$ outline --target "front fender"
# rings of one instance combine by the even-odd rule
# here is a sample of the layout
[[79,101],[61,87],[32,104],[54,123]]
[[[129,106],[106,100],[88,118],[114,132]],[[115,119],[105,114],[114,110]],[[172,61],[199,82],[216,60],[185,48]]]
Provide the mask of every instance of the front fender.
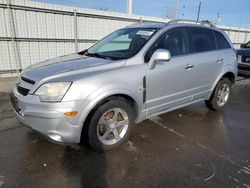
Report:
[[97,90],[90,95],[88,97],[85,101],[86,101],[84,106],[81,111],[81,115],[79,119],[82,122],[80,123],[84,123],[88,115],[91,111],[98,103],[107,98],[114,95],[120,95],[118,94],[126,95],[132,98],[136,103],[138,111],[138,114],[137,121],[139,121],[146,117],[144,116],[147,114],[143,115],[142,111],[146,112],[145,111],[144,109],[145,107],[141,105],[142,98],[142,96],[140,100],[140,97],[137,92],[127,88],[122,87],[116,88],[109,88],[105,87],[105,89],[103,88],[101,88]]

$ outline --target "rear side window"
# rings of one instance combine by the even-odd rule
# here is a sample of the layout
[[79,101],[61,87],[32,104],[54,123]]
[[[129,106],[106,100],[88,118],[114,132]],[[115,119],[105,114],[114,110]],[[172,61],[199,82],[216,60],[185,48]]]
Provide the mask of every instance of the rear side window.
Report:
[[222,49],[231,48],[228,42],[222,34],[216,31],[214,31],[217,43],[217,49]]
[[202,28],[189,28],[189,33],[191,40],[190,38],[192,48],[192,52],[200,52],[211,51],[216,49],[216,45],[215,40],[213,33],[210,29]]

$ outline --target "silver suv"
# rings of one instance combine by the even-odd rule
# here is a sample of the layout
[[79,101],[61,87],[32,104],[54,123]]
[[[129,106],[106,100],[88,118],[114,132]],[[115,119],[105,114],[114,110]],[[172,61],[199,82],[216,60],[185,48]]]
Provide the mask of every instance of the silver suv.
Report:
[[103,150],[114,148],[127,140],[133,129],[134,124],[151,117],[164,113],[195,103],[205,100],[206,105],[213,110],[220,110],[227,104],[237,73],[237,61],[234,47],[224,32],[207,22],[202,22],[194,24],[181,22],[176,20],[168,23],[140,23],[115,31],[88,49],[81,52],[56,58],[33,65],[23,70],[11,95],[11,100],[15,110],[17,118],[24,124],[39,132],[54,141],[65,143],[79,143],[83,140],[87,140],[94,149]]

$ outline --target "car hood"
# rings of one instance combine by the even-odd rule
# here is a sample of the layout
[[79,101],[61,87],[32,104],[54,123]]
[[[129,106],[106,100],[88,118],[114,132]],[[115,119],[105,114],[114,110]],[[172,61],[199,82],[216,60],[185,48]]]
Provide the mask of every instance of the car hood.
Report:
[[237,49],[237,53],[238,55],[242,55],[247,56],[245,55],[250,55],[250,48],[240,48],[242,49]]
[[57,75],[62,75],[62,74],[76,71],[78,72],[82,70],[86,71],[85,69],[96,66],[101,67],[99,66],[111,64],[116,64],[116,68],[118,66],[122,66],[124,63],[124,61],[120,61],[120,63],[112,63],[115,61],[85,56],[74,53],[76,54],[72,54],[58,57],[47,60],[37,64],[32,65],[28,67],[22,72],[22,76],[32,80],[36,81],[53,76],[53,77]]

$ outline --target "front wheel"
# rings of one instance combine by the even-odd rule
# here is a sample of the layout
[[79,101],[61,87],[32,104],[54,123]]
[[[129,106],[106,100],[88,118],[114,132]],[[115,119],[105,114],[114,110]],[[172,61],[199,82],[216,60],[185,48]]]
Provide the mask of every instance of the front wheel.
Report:
[[88,127],[88,136],[90,145],[95,149],[100,150],[107,150],[112,149],[116,147],[126,141],[131,133],[134,125],[135,115],[134,111],[131,104],[127,101],[125,99],[116,97],[117,98],[111,98],[97,108],[93,114],[90,120]]
[[206,100],[205,103],[207,107],[215,111],[218,111],[224,108],[227,103],[228,103],[231,92],[232,85],[231,81],[227,78],[222,78],[217,84],[209,100]]

